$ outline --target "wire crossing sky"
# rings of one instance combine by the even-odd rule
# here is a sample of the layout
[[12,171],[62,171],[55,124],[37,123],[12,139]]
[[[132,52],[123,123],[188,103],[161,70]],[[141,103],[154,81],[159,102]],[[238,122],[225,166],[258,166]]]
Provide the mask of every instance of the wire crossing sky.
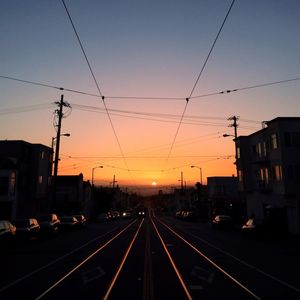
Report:
[[[12,0],[0,2],[1,47],[0,52],[1,69],[0,80],[0,139],[22,140],[49,145],[55,133],[52,126],[53,112],[52,103],[59,100],[63,92],[66,101],[75,105],[71,115],[63,121],[62,133],[71,133],[70,137],[61,139],[61,160],[59,166],[60,174],[76,174],[83,172],[85,180],[90,179],[91,169],[97,165],[106,166],[94,172],[96,183],[106,185],[115,176],[120,186],[132,183],[150,184],[154,181],[162,185],[177,185],[182,171],[187,184],[193,185],[199,176],[196,168],[190,169],[191,164],[202,168],[204,184],[207,176],[230,176],[235,173],[234,158],[234,145],[231,138],[223,138],[222,134],[233,134],[228,117],[235,115],[240,116],[238,135],[248,135],[261,128],[260,123],[277,117],[299,116],[300,42],[297,38],[300,25],[300,2],[296,0],[237,0],[199,0],[181,1],[156,0],[104,1],[65,0],[23,1]],[[68,157],[90,157],[85,161],[73,162]],[[140,153],[145,159],[138,159],[130,153]],[[168,167],[160,157],[169,158]],[[200,136],[212,136],[206,139],[196,138]],[[70,16],[73,22],[70,26]],[[112,125],[115,131],[112,135]]]

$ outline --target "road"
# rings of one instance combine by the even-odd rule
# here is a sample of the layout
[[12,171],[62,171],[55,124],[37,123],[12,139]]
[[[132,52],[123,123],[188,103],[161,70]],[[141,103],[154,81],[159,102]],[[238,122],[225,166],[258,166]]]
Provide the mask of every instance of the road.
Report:
[[169,216],[156,215],[153,211],[149,211],[148,217],[97,223],[89,223],[85,229],[71,232],[62,232],[51,238],[41,239],[18,245],[8,250],[1,250],[0,260],[1,266],[0,289],[0,299],[148,299],[300,299],[300,277],[298,273],[300,266],[300,242],[296,239],[263,241],[243,238],[238,232],[213,230],[209,224],[197,222],[185,222]]

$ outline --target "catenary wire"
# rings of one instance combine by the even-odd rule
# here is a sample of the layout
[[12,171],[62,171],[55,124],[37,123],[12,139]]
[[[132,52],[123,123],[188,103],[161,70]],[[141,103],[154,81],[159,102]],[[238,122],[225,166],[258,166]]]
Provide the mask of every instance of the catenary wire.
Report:
[[198,83],[201,77],[209,59],[217,41],[218,40],[221,33],[228,17],[235,2],[235,0],[233,0],[222,23],[220,28],[210,49],[210,50],[206,58],[199,74],[190,93],[188,98],[190,99],[191,98]]
[[118,137],[109,112],[105,101],[105,98],[102,93],[100,89],[100,87],[94,73],[88,58],[82,43],[77,31],[74,23],[67,7],[64,0],[61,0],[70,21],[75,34],[80,45],[80,47],[85,58],[87,64],[89,68],[91,74],[93,78],[94,82],[101,97],[110,123],[115,137],[121,154],[123,158],[124,163],[128,170],[129,170],[129,168],[122,148],[121,145],[120,141]]
[[167,157],[166,161],[167,163],[174,147],[180,128],[186,111],[189,103],[190,97],[192,96],[195,89],[202,75],[204,70],[213,50],[218,39],[224,26],[227,19],[232,8],[234,4],[235,0],[233,0],[229,8],[220,28],[212,45],[203,65],[194,85],[189,95],[190,96],[186,98],[185,108],[184,106],[183,112],[181,116],[180,121],[177,127],[175,134]]
[[[293,77],[295,78],[286,79],[278,81],[270,82],[249,86],[242,87],[238,88],[224,90],[216,92],[209,93],[193,96],[189,99],[206,98],[212,96],[227,94],[240,91],[265,87],[280,84],[296,81],[300,81],[300,77]],[[14,77],[0,75],[0,78],[29,84],[34,85],[65,91],[89,96],[98,98],[102,97],[99,95],[83,91],[61,87],[54,86],[49,84],[26,80]],[[148,96],[150,97],[140,96],[105,96],[106,99],[110,99],[141,100],[178,100],[182,101],[187,99],[186,98],[176,97],[154,97]]]

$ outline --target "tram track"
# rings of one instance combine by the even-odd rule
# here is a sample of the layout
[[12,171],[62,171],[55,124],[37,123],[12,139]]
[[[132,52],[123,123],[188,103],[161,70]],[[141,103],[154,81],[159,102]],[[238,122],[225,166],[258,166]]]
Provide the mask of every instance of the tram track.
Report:
[[196,253],[197,253],[213,266],[220,271],[235,284],[244,290],[254,299],[282,299],[283,296],[287,299],[299,299],[300,289],[262,270],[222,249],[186,230],[182,229],[177,229],[174,222],[168,222],[168,224],[159,218],[155,217],[158,222],[177,238],[181,240],[185,244]]
[[[116,239],[126,232],[131,226],[137,222],[134,220],[116,233],[119,227],[114,228],[106,233],[94,238],[75,249],[63,255],[20,277],[4,285],[0,289],[0,299],[16,299],[16,296],[22,294],[22,291],[28,294],[28,289],[35,290],[28,287],[32,285],[32,281],[36,281],[39,276],[44,277],[47,272],[54,274],[57,270],[61,270],[60,275],[56,276],[55,282],[50,285],[43,291],[38,293],[36,291],[28,295],[28,299],[41,299],[73,273],[93,257],[112,243]],[[70,265],[69,269],[66,273],[66,265]],[[46,281],[49,282],[50,278]],[[45,287],[45,284],[41,285]]]
[[[74,299],[94,299],[113,300],[121,298],[135,300],[188,299],[218,299],[222,298],[231,299],[282,299],[282,295],[288,295],[285,299],[298,299],[299,293],[295,290],[289,289],[288,285],[283,285],[285,289],[276,291],[280,283],[260,272],[250,264],[226,251],[203,239],[189,230],[193,226],[199,229],[202,224],[195,223],[188,226],[183,225],[170,218],[157,216],[150,210],[147,217],[134,219],[125,225],[121,222],[114,224],[123,225],[112,228],[113,223],[96,224],[93,230],[99,228],[108,232],[93,238],[71,251],[30,272],[24,276],[2,286],[0,294],[0,299],[10,300],[21,298],[16,296],[22,294],[22,299]],[[53,247],[58,250],[60,244],[56,243]],[[285,294],[288,288],[292,293]]]

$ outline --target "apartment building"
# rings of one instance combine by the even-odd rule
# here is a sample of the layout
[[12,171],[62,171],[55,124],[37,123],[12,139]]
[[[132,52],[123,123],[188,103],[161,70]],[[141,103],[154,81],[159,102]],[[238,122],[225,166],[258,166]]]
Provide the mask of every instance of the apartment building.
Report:
[[49,203],[48,199],[51,186],[52,158],[53,154],[52,148],[46,146],[41,144],[32,144],[22,140],[2,140],[0,143],[0,218],[15,220],[20,218],[33,217],[43,211],[47,211]]
[[246,205],[248,217],[254,216],[257,220],[262,222],[269,221],[273,224],[284,227],[291,233],[300,233],[300,117],[278,117],[270,121],[266,122],[264,128],[248,136],[241,136],[236,139],[237,153],[238,186]]

